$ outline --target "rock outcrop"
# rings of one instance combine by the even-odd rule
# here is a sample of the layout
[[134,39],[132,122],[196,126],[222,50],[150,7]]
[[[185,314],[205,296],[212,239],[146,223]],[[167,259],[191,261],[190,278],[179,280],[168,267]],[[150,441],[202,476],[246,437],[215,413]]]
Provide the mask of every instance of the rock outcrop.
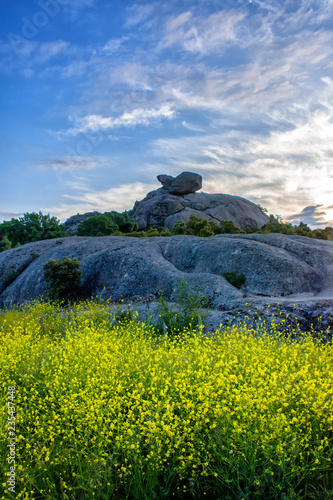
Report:
[[134,218],[139,230],[143,230],[152,225],[164,226],[171,230],[178,221],[184,222],[188,222],[192,213],[201,218],[214,221],[218,224],[223,220],[230,220],[238,227],[244,230],[252,228],[261,228],[270,221],[269,217],[264,213],[260,209],[257,205],[242,197],[225,194],[192,193],[181,195],[172,194],[163,187],[146,194],[146,198],[134,204]]
[[[81,263],[84,289],[87,297],[98,295],[107,298],[128,300],[149,294],[157,297],[161,289],[167,300],[172,300],[176,285],[184,277],[209,296],[211,308],[217,321],[222,322],[227,318],[252,308],[260,313],[269,304],[280,303],[281,311],[292,311],[295,303],[298,317],[313,322],[315,318],[323,314],[323,326],[333,325],[333,242],[312,239],[304,237],[275,234],[252,234],[230,235],[223,234],[208,238],[189,236],[158,237],[141,239],[130,237],[71,237],[40,241],[2,252],[0,258],[0,305],[7,306],[13,303],[18,304],[45,294],[46,286],[42,266],[51,258],[61,259],[65,256],[78,258]],[[222,276],[226,272],[244,273],[246,281],[240,290],[234,287]]]
[[202,188],[202,176],[196,173],[188,172],[183,172],[175,178],[169,175],[162,174],[157,176],[157,178],[162,184],[164,189],[168,191],[171,194],[179,195],[183,195],[196,192]]
[[65,227],[67,233],[74,233],[83,222],[89,218],[93,216],[101,215],[101,212],[95,211],[93,212],[88,212],[83,214],[79,214],[72,216],[64,222]]
[[[175,177],[163,174],[157,176],[163,187],[150,192],[143,200],[136,202],[133,208],[134,213],[133,217],[139,230],[144,230],[151,226],[164,226],[171,230],[178,221],[187,223],[193,213],[200,218],[214,221],[218,224],[224,220],[230,220],[238,227],[243,230],[262,227],[269,222],[269,218],[257,205],[242,197],[225,194],[218,194],[196,193],[202,186],[202,178],[199,174],[191,172],[183,172]],[[96,215],[100,215],[100,212],[89,212],[72,216],[64,222],[67,233],[74,233],[85,220]]]

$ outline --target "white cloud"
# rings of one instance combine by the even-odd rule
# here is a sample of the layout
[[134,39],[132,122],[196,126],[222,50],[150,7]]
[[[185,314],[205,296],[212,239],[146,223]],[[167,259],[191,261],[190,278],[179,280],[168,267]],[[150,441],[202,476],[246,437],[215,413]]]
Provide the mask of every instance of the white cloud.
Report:
[[[312,111],[310,106],[303,111],[304,117],[298,124],[293,124],[291,129],[274,131],[265,135],[260,135],[250,129],[232,131],[225,130],[220,134],[209,132],[204,135],[198,136],[156,140],[152,144],[151,154],[157,157],[160,163],[168,163],[174,175],[176,169],[197,171],[204,175],[204,190],[211,192],[225,192],[246,197],[267,207],[270,213],[277,213],[286,217],[298,211],[300,207],[322,203],[328,206],[332,200],[333,182],[333,150],[330,139],[333,135],[333,105]],[[288,109],[283,118],[288,121]]]
[[128,184],[124,184],[118,187],[105,190],[84,192],[77,195],[64,195],[72,203],[65,203],[55,206],[46,208],[45,210],[54,214],[63,221],[78,212],[83,213],[96,210],[102,212],[114,210],[121,212],[133,208],[135,201],[143,199],[149,191],[157,188],[156,184],[144,184],[139,182]]
[[167,20],[165,27],[167,32],[174,32],[174,31],[179,29],[180,28],[185,24],[192,18],[192,13],[189,11],[187,11],[182,13],[177,16],[171,18],[171,19]]
[[114,39],[109,40],[102,48],[102,51],[108,55],[114,54],[114,53],[118,52],[123,43],[130,39],[126,36],[122,36],[122,37]]
[[75,136],[81,133],[90,132],[96,132],[100,130],[105,130],[123,126],[126,127],[132,127],[138,125],[148,125],[153,122],[164,118],[169,119],[173,118],[175,111],[168,105],[163,105],[159,108],[145,109],[139,108],[132,110],[134,111],[124,113],[120,116],[116,118],[110,117],[103,117],[100,115],[89,115],[82,118],[77,118],[74,120],[76,127],[70,129],[59,133],[61,135],[66,135]]
[[205,131],[204,128],[200,127],[197,126],[187,122],[186,121],[185,119],[182,123],[183,126],[189,130],[197,132],[203,132]]
[[23,216],[23,212],[18,213],[12,212],[0,212],[0,221],[6,221],[11,219],[14,218],[16,219],[22,216]]
[[37,69],[43,71],[48,64],[54,63],[53,59],[58,57],[67,58],[75,55],[75,49],[67,42],[61,39],[48,42],[29,41],[22,38],[16,42],[8,43],[0,43],[0,51],[4,56],[0,62],[0,69],[7,74],[20,74],[27,77],[31,77]]
[[34,60],[40,64],[48,62],[51,59],[64,53],[68,52],[70,45],[69,43],[62,40],[59,40],[51,42],[45,42],[39,45],[39,48]]
[[125,25],[126,28],[131,28],[146,21],[150,16],[155,8],[155,4],[154,3],[150,4],[145,4],[143,5],[135,4],[127,8],[129,14],[126,20]]
[[229,11],[222,11],[212,14],[207,17],[193,17],[191,12],[185,12],[168,20],[165,26],[165,35],[159,44],[159,49],[170,47],[176,44],[180,44],[185,50],[192,52],[197,52],[204,54],[221,49],[227,44],[236,42],[238,40],[237,27],[239,23],[245,19],[246,15],[244,12],[239,12],[235,10]]

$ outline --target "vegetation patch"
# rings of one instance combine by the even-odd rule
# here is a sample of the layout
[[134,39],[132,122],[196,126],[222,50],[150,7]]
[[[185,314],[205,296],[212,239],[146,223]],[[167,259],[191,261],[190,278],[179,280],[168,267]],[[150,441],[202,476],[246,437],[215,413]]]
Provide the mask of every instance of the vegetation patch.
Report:
[[223,277],[233,286],[239,289],[240,289],[243,284],[245,284],[246,278],[244,274],[243,273],[229,272],[225,272],[224,274],[223,272]]
[[47,284],[47,293],[48,297],[51,301],[63,304],[80,299],[82,294],[80,262],[77,258],[71,259],[69,257],[65,257],[61,260],[51,259],[43,266],[45,279]]
[[[144,231],[138,231],[133,217],[133,210],[120,213],[115,211],[107,212],[103,214],[90,217],[81,223],[75,234],[82,236],[123,236],[142,237],[169,236],[182,234],[203,237],[209,237],[217,234],[276,233],[305,236],[318,239],[333,240],[333,227],[313,230],[302,221],[297,227],[285,221],[279,216],[270,214],[270,220],[261,230],[255,227],[244,231],[239,228],[231,221],[222,221],[218,224],[213,221],[200,218],[192,214],[189,221],[185,223],[180,221],[173,227],[172,231],[163,226],[151,227]],[[71,236],[65,231],[65,226],[55,217],[34,212],[26,214],[18,219],[13,218],[0,224],[0,252],[31,242],[60,237]],[[268,210],[259,205],[260,210],[266,213]]]
[[[314,342],[308,334],[291,335],[274,333],[268,334],[265,323],[256,328],[243,325],[222,328],[210,337],[185,328],[179,335],[158,335],[155,327],[130,320],[123,324],[115,323],[108,304],[83,303],[65,310],[48,303],[0,312],[0,355],[1,377],[0,479],[3,486],[3,499],[139,499],[168,498],[279,499],[327,499],[333,496],[333,359],[331,343]],[[16,486],[14,495],[8,489],[8,450],[7,405],[8,387],[15,387],[16,461]]]
[[203,319],[206,315],[202,308],[209,308],[209,299],[207,295],[203,295],[201,291],[184,278],[176,285],[174,296],[176,306],[172,307],[167,303],[162,293],[158,300],[158,308],[159,318],[155,326],[159,332],[165,334],[167,333],[172,336],[180,334],[185,328],[190,329],[195,329],[202,324]]

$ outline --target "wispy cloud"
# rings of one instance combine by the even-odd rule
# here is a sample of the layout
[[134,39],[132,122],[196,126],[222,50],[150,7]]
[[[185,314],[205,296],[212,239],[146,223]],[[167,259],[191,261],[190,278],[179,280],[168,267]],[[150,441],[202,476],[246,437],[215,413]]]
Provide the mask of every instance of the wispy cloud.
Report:
[[109,40],[102,48],[101,50],[108,55],[111,55],[119,51],[119,50],[122,46],[129,38],[128,36],[122,36],[122,37]]
[[4,221],[9,220],[13,218],[18,218],[24,215],[22,214],[24,213],[6,212],[0,212],[0,221]]
[[110,117],[103,117],[100,115],[91,115],[80,118],[75,118],[74,121],[76,126],[60,133],[60,135],[64,135],[75,136],[81,133],[92,132],[96,132],[100,130],[106,130],[118,127],[132,127],[138,125],[149,125],[151,122],[165,118],[170,119],[174,116],[175,112],[169,105],[164,105],[159,108],[145,109],[137,108],[130,112],[127,112],[116,118]]
[[196,132],[203,132],[205,131],[204,128],[197,126],[193,124],[189,123],[185,120],[182,123],[182,125],[187,129]]
[[58,172],[80,170],[80,171],[94,169],[103,166],[110,161],[106,158],[95,158],[84,156],[77,154],[69,154],[64,157],[58,157],[48,158],[44,160],[36,161],[32,163],[33,166],[41,170],[52,170]]
[[102,212],[113,210],[120,211],[128,210],[132,208],[136,200],[140,200],[145,197],[148,191],[155,190],[157,186],[153,184],[145,184],[138,182],[131,184],[124,184],[118,187],[105,190],[97,191],[90,190],[87,192],[82,192],[78,195],[65,195],[64,197],[69,200],[68,204],[64,202],[59,205],[48,207],[45,210],[55,214],[63,221],[69,217],[75,212],[83,213],[95,210]]
[[[39,38],[18,41],[16,53],[7,41],[0,42],[1,69],[8,75],[15,75],[26,87],[25,78],[29,78],[29,89],[36,92],[37,84],[45,93],[44,114],[50,119],[43,129],[51,130],[47,140],[62,139],[53,143],[56,152],[50,156],[41,154],[34,166],[49,171],[73,172],[71,188],[75,195],[86,184],[77,177],[92,175],[91,171],[104,164],[97,157],[117,158],[118,165],[139,164],[136,168],[126,167],[126,182],[129,175],[134,185],[143,179],[149,184],[148,171],[153,177],[162,172],[175,175],[183,170],[194,170],[204,175],[204,190],[211,192],[221,191],[244,196],[283,216],[302,213],[303,207],[310,207],[304,213],[308,217],[313,206],[314,224],[322,217],[332,221],[330,209],[333,186],[333,85],[332,78],[333,34],[332,28],[333,4],[332,0],[307,0],[303,2],[285,2],[278,0],[215,0],[209,3],[198,0],[171,1],[122,4],[117,30],[104,29],[102,21],[96,38],[91,32],[83,42],[81,36],[66,37],[52,24],[57,36],[45,43]],[[104,141],[91,153],[67,158],[59,149],[71,144],[75,148],[84,135],[118,136],[122,126],[131,140],[131,148],[120,148],[116,142]],[[71,16],[81,11],[80,26],[88,26],[90,18],[98,23],[100,12],[110,15],[111,10],[105,1],[75,0],[68,4],[66,23],[74,21]],[[98,197],[96,193],[96,199],[86,200],[91,209]],[[106,181],[100,180],[102,193]],[[69,115],[73,122],[66,126]],[[134,129],[143,124],[144,129]]]
[[46,64],[54,64],[57,58],[62,57],[68,58],[74,55],[75,49],[67,42],[61,39],[48,42],[42,42],[34,40],[31,41],[21,38],[13,42],[0,42],[0,52],[3,56],[0,62],[0,70],[7,74],[18,73],[29,77],[33,75],[38,68],[44,70]]
[[309,206],[305,207],[300,213],[291,215],[287,217],[288,221],[294,224],[298,225],[301,221],[313,227],[319,227],[324,228],[328,226],[333,226],[333,220],[329,217],[333,215],[333,211],[329,207],[325,207],[321,204],[322,205]]
[[231,11],[223,11],[212,14],[207,17],[194,17],[191,12],[185,12],[168,20],[165,25],[165,35],[159,45],[159,49],[170,47],[176,44],[180,45],[187,51],[205,54],[218,50],[230,43],[238,41],[237,27],[241,21],[245,19],[246,15],[245,12]]
[[125,28],[131,28],[140,24],[147,20],[150,16],[155,8],[155,3],[147,4],[142,5],[138,4],[135,4],[127,8],[128,15],[125,24]]

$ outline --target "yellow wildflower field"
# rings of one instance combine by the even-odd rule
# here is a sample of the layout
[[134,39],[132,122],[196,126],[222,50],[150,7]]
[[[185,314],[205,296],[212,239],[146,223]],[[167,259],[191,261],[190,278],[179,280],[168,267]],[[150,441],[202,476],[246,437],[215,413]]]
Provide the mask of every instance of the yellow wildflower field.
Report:
[[273,333],[262,324],[256,329],[243,325],[222,328],[210,336],[203,335],[201,331],[183,331],[176,337],[158,336],[152,326],[137,321],[115,322],[108,306],[91,302],[79,305],[67,313],[48,303],[36,303],[20,309],[4,311],[0,314],[1,432],[1,499],[159,499],[163,498],[270,499],[333,498],[333,359],[331,342],[314,342],[309,333],[296,336]]

